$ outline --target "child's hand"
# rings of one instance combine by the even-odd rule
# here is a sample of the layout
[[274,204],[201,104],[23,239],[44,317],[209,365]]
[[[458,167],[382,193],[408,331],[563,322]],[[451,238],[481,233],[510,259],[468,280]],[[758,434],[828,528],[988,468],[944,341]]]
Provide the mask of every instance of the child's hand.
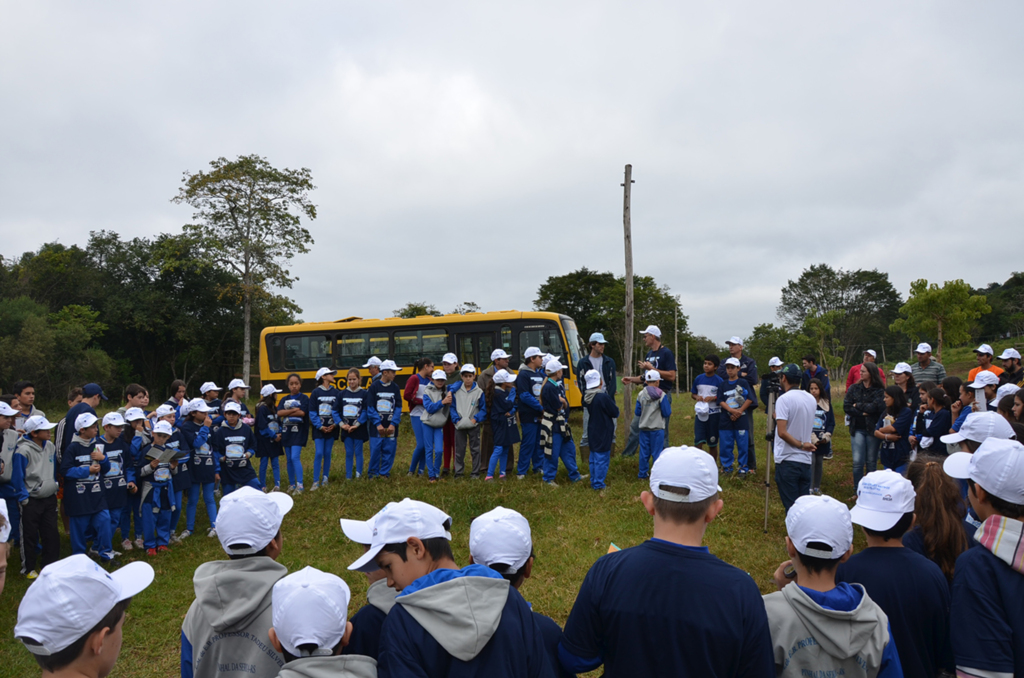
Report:
[[152,459],[150,463],[151,468],[155,469],[158,467],[159,463],[160,462],[156,459]]
[[174,469],[176,469],[178,465],[178,464],[177,460],[171,460],[169,463],[171,468]]
[[792,560],[787,560],[782,563],[773,574],[773,579],[777,587],[781,590],[790,583],[797,581],[797,577],[787,578],[785,575],[785,569],[792,564]]
[[215,474],[215,482],[220,482],[221,478],[219,473]]
[[203,426],[209,427],[212,426],[212,420],[209,416],[205,416],[203,423]]
[[90,458],[95,461],[102,461],[104,458],[104,453],[97,450],[95,450],[90,454]]
[[451,403],[452,401],[452,397],[451,392],[448,392],[443,399],[442,402],[443,405],[447,405]]
[[[951,404],[951,413],[955,419],[962,410],[963,403],[958,399]],[[922,413],[927,411],[927,405],[923,403],[920,407]]]
[[278,434],[277,434],[275,438],[275,442],[280,442],[282,437],[280,433]]
[[385,432],[385,428],[381,425],[377,425],[377,429],[379,436],[383,436]]
[[97,463],[92,463],[89,468],[91,474],[97,474],[100,472],[101,468],[99,464]]
[[387,429],[387,433],[389,437],[394,435],[395,433],[395,429],[394,425],[390,425]]
[[136,493],[137,489],[137,485],[133,482],[129,482],[127,485],[128,491],[132,494]]

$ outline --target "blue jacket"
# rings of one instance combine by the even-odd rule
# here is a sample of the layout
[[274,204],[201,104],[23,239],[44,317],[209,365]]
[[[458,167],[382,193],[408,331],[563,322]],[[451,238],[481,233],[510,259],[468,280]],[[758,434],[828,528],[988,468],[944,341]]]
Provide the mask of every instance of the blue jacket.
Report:
[[518,410],[521,423],[526,424],[533,424],[537,422],[543,411],[543,407],[540,402],[540,398],[545,380],[545,376],[539,371],[531,370],[525,367],[521,367],[517,374],[515,385],[518,399]]
[[[473,417],[473,421],[480,424],[487,420],[488,416],[486,400],[483,389],[474,382],[473,388],[469,390],[470,395],[477,398],[477,412]],[[463,387],[463,383],[455,383],[449,386],[449,390],[453,396],[452,402],[449,411],[449,415],[453,425],[457,424],[464,416],[458,412],[458,400],[457,396],[459,391]]]
[[277,416],[276,408],[271,408],[262,403],[257,406],[255,427],[258,434],[256,438],[256,457],[274,457],[283,455],[282,443],[275,438],[281,433],[281,426]]
[[831,390],[830,383],[827,371],[822,366],[817,365],[813,374],[808,370],[803,371],[801,379],[801,389],[805,391],[809,391],[810,383],[812,379],[816,378],[822,381],[825,390],[823,395],[830,400],[831,398]]
[[385,384],[379,379],[374,379],[367,390],[367,402],[368,418],[370,425],[369,438],[378,437],[376,427],[382,425],[385,429],[393,425],[397,434],[402,412],[403,393],[395,381]]
[[[617,388],[616,365],[613,359],[609,355],[604,355],[602,362],[602,377],[608,394],[614,398]],[[587,371],[593,369],[589,353],[579,361],[577,368],[577,376],[578,386],[581,392],[586,392],[586,388],[584,377]]]
[[356,429],[350,432],[341,431],[341,439],[351,438],[359,441],[366,441],[369,437],[367,422],[369,418],[368,411],[368,392],[364,389],[353,391],[347,388],[340,391],[339,410],[343,422],[349,425],[357,425]]
[[332,433],[326,434],[320,430],[320,426],[330,426],[332,423],[336,425],[341,423],[341,416],[338,409],[341,392],[336,388],[332,386],[328,390],[318,386],[311,393],[309,399],[309,418],[314,439],[332,438],[336,440],[339,436],[339,429],[335,428]]
[[135,465],[128,446],[122,437],[118,436],[113,442],[108,442],[102,438],[98,439],[98,444],[104,445],[104,453],[111,464],[109,470],[103,474],[104,493],[108,508],[113,509],[124,507],[128,501],[128,483],[135,483]]
[[304,447],[308,439],[309,431],[309,421],[308,417],[309,399],[305,394],[301,393],[293,395],[289,393],[282,396],[278,404],[278,411],[297,408],[301,408],[303,412],[302,416],[296,417],[287,417],[283,420],[279,419],[282,429],[282,437],[281,444],[286,448],[297,446]]
[[250,460],[255,453],[255,438],[250,428],[239,421],[238,428],[234,429],[225,424],[214,433],[212,444],[214,451],[220,458],[221,484],[236,485],[243,485],[257,477]]
[[612,397],[598,389],[584,392],[583,401],[583,406],[588,409],[589,415],[587,435],[590,449],[596,452],[610,452],[614,441],[614,419],[620,415],[619,409]]
[[192,484],[192,449],[188,442],[187,438],[179,428],[175,428],[173,434],[167,443],[168,447],[179,450],[177,455],[178,466],[173,476],[172,481],[173,488],[176,493],[190,488]]
[[110,464],[105,455],[101,462],[99,474],[91,474],[89,468],[93,462],[89,459],[95,447],[95,440],[86,441],[75,434],[65,449],[61,464],[61,475],[64,479],[64,507],[68,516],[81,516],[90,515],[108,509],[103,488],[102,478],[110,469]]
[[563,412],[564,408],[559,398],[565,397],[564,384],[557,383],[548,378],[543,385],[541,400],[544,412],[553,415]]
[[202,484],[209,484],[215,482],[215,476],[220,470],[218,455],[214,454],[210,442],[211,434],[209,428],[193,421],[184,421],[179,430],[193,452],[191,467],[192,482]]
[[494,445],[507,449],[512,445],[520,442],[519,430],[515,419],[516,407],[516,392],[514,388],[506,391],[495,385],[490,414]]

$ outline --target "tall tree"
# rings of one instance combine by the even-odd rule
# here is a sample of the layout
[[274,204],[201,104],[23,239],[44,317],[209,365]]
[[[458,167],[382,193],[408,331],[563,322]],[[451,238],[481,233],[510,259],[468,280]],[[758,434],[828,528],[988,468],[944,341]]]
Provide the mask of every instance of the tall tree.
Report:
[[584,267],[580,269],[561,276],[550,276],[538,289],[537,296],[533,303],[535,310],[548,311],[565,314],[574,319],[581,335],[585,338],[595,331],[602,331],[608,329],[602,317],[604,310],[597,299],[607,287],[615,283],[615,276],[609,272],[600,273]]
[[189,204],[194,210],[194,223],[184,226],[185,233],[198,239],[207,257],[236,278],[233,286],[243,305],[243,381],[249,382],[251,366],[251,326],[254,301],[266,287],[291,287],[296,278],[285,266],[296,254],[307,253],[314,240],[302,223],[302,217],[312,220],[316,218],[316,208],[308,195],[314,188],[310,169],[276,169],[259,155],[246,155],[230,161],[222,157],[210,163],[210,170],[184,174],[181,187],[173,202]]
[[908,300],[900,309],[900,317],[892,323],[891,330],[901,332],[916,341],[924,337],[936,338],[936,357],[941,363],[943,346],[947,342],[955,346],[965,343],[971,338],[972,324],[983,315],[992,312],[985,296],[972,294],[970,286],[962,280],[946,281],[941,287],[924,279],[912,281]]
[[787,357],[794,343],[795,333],[784,327],[768,323],[755,326],[752,333],[743,340],[743,351],[755,360],[760,371],[768,370],[768,361],[773,357],[778,357],[784,361],[794,361],[793,357]]
[[440,311],[433,305],[422,302],[408,302],[406,305],[393,311],[394,316],[400,318],[414,318],[418,316],[436,316],[441,315]]

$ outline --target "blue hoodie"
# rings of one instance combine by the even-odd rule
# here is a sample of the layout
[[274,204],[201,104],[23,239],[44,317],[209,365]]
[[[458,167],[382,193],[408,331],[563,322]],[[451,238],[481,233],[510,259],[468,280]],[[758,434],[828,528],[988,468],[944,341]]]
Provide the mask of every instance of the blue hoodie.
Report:
[[523,424],[536,424],[542,415],[543,409],[540,399],[544,383],[546,378],[541,371],[535,371],[523,366],[518,371],[515,383],[518,401],[518,409],[520,420]]

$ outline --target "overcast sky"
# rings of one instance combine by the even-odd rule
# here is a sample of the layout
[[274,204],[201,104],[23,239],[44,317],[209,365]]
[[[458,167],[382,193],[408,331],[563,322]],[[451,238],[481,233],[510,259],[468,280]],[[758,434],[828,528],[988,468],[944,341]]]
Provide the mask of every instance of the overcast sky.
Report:
[[885,270],[904,296],[912,279],[964,279],[978,287],[1024,269],[1024,4],[1017,2],[695,2],[463,3],[381,2],[56,3],[0,1],[0,226],[7,258],[50,241],[84,244],[89,230],[110,229],[129,237],[176,231],[192,216],[189,207],[170,204],[184,171],[203,170],[214,157],[258,153],[277,166],[311,168],[319,218],[309,226],[317,245],[291,265],[301,278],[291,292],[308,320],[385,316],[408,301],[427,301],[446,311],[473,300],[486,310],[529,309],[543,280],[583,267],[623,274],[621,172],[633,163],[634,269],[679,293],[692,330],[720,342],[773,320],[781,287],[812,263]]

